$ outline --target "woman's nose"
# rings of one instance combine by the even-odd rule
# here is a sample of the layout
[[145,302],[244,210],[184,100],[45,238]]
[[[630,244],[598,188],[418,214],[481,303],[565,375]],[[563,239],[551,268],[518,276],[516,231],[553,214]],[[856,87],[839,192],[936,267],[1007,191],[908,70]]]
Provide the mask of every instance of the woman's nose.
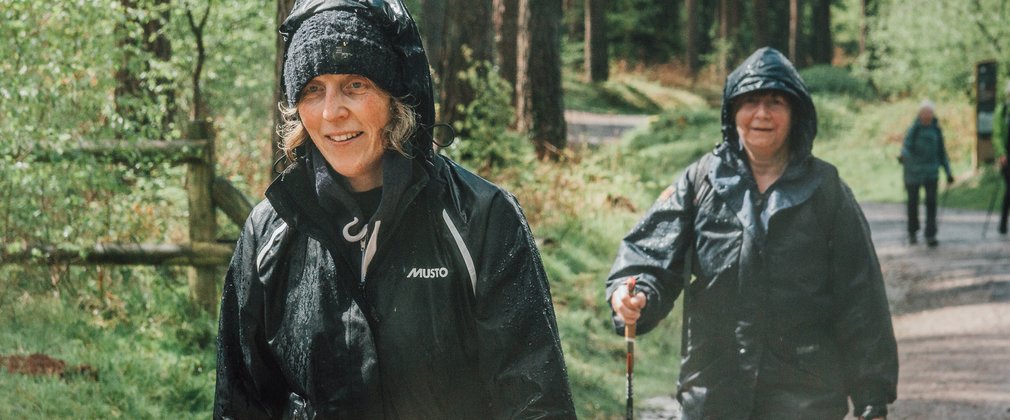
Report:
[[771,115],[771,104],[766,101],[759,101],[757,107],[755,111],[755,115],[765,117]]
[[324,104],[323,114],[323,118],[330,121],[337,120],[344,118],[348,115],[348,110],[344,102],[344,98],[338,93],[327,92]]

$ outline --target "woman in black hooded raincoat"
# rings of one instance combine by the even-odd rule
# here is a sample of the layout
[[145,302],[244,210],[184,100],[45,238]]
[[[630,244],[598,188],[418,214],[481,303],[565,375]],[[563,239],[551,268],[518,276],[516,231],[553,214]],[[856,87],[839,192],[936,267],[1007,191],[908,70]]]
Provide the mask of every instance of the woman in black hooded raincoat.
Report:
[[219,330],[215,418],[467,419],[484,418],[575,418],[574,410],[547,280],[529,228],[513,196],[432,151],[434,108],[427,60],[414,23],[400,1],[300,0],[280,29],[286,44],[284,79],[289,119],[283,148],[289,153],[289,164],[247,219],[225,280]]
[[[847,413],[847,399],[851,399],[856,415],[867,419],[886,417],[888,403],[896,399],[897,363],[896,346],[880,268],[863,213],[834,167],[810,154],[816,131],[816,112],[807,88],[790,62],[777,50],[762,47],[728,76],[724,90],[722,116],[723,143],[691,166],[662,196],[624,239],[606,285],[606,298],[614,310],[614,323],[620,334],[626,321],[635,322],[639,333],[646,333],[670,312],[678,295],[684,294],[684,328],[678,398],[684,408],[684,419],[841,419]],[[637,278],[636,294],[629,294],[624,286],[630,277]],[[763,150],[778,135],[778,147],[763,155]]]

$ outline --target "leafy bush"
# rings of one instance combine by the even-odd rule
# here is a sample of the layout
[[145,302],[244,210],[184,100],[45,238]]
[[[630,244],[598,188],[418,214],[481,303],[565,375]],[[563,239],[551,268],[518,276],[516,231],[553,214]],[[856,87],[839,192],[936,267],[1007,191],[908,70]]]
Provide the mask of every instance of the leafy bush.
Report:
[[816,65],[799,70],[802,78],[803,78],[810,92],[822,94],[830,93],[847,95],[856,98],[867,99],[873,97],[873,91],[867,81],[853,76],[847,69],[828,65]]
[[514,113],[511,101],[513,91],[508,82],[501,78],[489,62],[478,62],[471,65],[463,75],[462,79],[469,83],[475,93],[475,98],[471,103],[458,105],[462,120],[454,122],[453,126],[457,133],[466,133],[443,150],[449,156],[487,176],[499,169],[513,165],[533,155],[532,145],[509,127],[514,119]]
[[1005,76],[1010,60],[1004,45],[1010,37],[1010,25],[1005,24],[1010,18],[1010,9],[1004,0],[979,0],[973,1],[923,0],[913,2],[893,1],[879,2],[878,13],[869,20],[868,45],[876,48],[876,53],[870,57],[862,57],[862,69],[872,77],[875,85],[888,95],[915,95],[972,97],[974,93],[975,63],[985,60],[997,60],[1001,75]]

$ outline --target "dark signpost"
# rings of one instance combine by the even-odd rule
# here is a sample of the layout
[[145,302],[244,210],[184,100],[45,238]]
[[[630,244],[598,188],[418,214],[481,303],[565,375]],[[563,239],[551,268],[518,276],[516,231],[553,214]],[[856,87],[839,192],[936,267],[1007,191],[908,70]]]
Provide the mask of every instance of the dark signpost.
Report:
[[995,162],[994,150],[992,141],[994,112],[996,104],[997,63],[993,61],[986,61],[977,63],[976,72],[976,117],[977,137],[976,152],[974,158],[974,166],[977,170],[981,165]]

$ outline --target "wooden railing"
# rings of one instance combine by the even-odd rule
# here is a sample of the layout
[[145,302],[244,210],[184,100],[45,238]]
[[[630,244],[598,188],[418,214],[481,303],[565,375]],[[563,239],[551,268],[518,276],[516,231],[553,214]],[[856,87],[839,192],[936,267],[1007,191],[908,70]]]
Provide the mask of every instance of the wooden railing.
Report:
[[191,298],[206,310],[213,310],[217,303],[219,267],[228,264],[234,247],[233,243],[218,243],[215,209],[220,209],[233,222],[241,227],[252,208],[251,202],[227,180],[215,175],[214,142],[208,123],[192,123],[189,137],[202,140],[178,140],[174,141],[152,140],[137,142],[85,142],[70,150],[33,149],[30,153],[34,162],[54,162],[80,159],[90,161],[97,159],[110,162],[132,164],[142,160],[166,162],[176,165],[187,165],[185,187],[188,199],[188,224],[189,244],[164,244],[116,243],[96,244],[85,249],[49,244],[26,244],[6,250],[0,249],[0,264],[163,265],[190,266],[189,281]]

